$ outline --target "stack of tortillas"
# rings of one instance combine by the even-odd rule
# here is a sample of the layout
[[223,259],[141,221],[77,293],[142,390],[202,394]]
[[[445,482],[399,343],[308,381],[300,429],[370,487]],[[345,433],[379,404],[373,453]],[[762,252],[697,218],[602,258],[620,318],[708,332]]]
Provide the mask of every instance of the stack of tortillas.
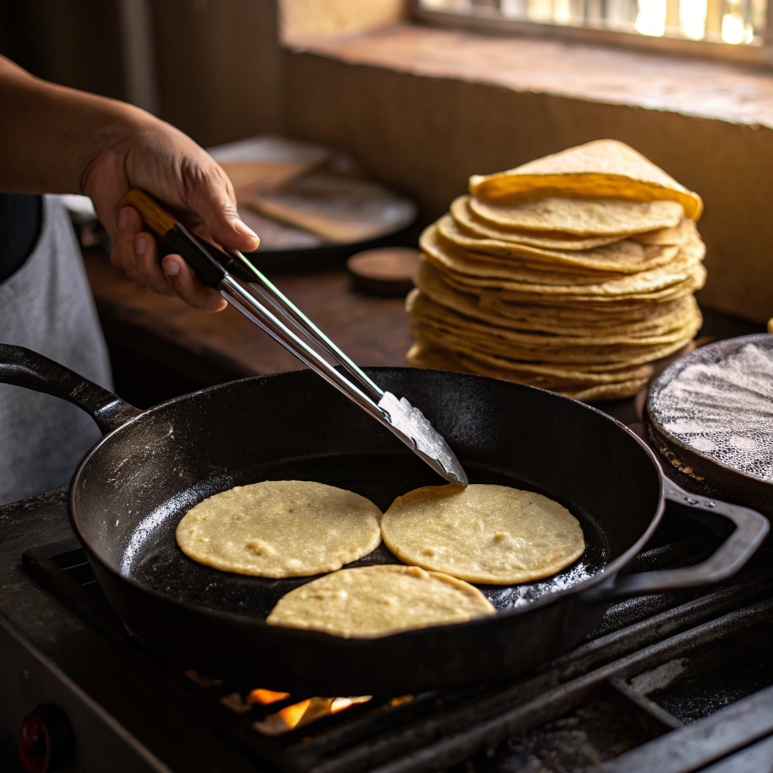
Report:
[[424,231],[420,243],[424,259],[408,302],[416,342],[407,355],[412,365],[467,371],[543,387],[587,401],[633,396],[669,359],[690,344],[703,321],[692,293],[704,285],[706,273],[702,265],[705,249],[694,224],[702,212],[702,200],[631,148],[617,141],[602,140],[564,151],[506,172],[470,178],[470,194],[454,200],[450,212]]

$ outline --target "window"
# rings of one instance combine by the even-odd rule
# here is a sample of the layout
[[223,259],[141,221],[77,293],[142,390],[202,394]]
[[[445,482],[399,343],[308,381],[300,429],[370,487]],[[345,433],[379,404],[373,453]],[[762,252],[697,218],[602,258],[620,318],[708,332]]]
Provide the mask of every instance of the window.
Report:
[[416,0],[417,15],[425,21],[446,25],[463,23],[477,29],[493,31],[535,32],[647,47],[668,48],[749,60],[761,60],[767,25],[767,0]]

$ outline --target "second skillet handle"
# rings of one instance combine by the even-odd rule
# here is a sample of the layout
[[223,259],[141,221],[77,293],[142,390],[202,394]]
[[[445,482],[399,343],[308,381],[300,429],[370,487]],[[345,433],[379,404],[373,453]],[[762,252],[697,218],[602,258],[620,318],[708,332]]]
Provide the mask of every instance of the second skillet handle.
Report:
[[31,350],[21,347],[4,344],[0,344],[0,383],[13,385],[52,395],[73,403],[89,414],[95,421],[104,435],[117,428],[133,417],[140,414],[140,410],[122,400],[114,394],[63,366]]
[[714,515],[720,515],[732,521],[737,527],[709,559],[695,566],[619,576],[590,590],[586,598],[590,601],[612,601],[659,592],[703,586],[721,582],[733,576],[746,564],[762,543],[770,530],[770,524],[762,514],[748,508],[689,493],[664,476],[664,493],[668,500]]

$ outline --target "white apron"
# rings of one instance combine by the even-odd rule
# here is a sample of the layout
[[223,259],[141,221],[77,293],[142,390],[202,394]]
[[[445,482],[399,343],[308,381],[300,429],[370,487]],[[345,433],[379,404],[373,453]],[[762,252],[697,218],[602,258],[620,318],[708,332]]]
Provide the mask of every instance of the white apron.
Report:
[[[109,361],[75,235],[67,212],[58,196],[46,195],[43,202],[43,219],[40,237],[32,253],[18,271],[0,285],[0,342],[23,346],[38,352],[107,388],[111,388]],[[79,461],[100,436],[94,421],[78,408],[58,398],[0,383],[0,505],[60,487],[68,483]]]

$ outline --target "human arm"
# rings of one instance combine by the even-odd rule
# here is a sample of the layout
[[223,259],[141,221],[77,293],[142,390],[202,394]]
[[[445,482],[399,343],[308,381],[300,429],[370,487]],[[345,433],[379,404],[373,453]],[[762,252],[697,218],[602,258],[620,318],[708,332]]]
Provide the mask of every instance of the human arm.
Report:
[[141,187],[178,211],[185,225],[204,237],[229,249],[251,250],[258,247],[259,239],[238,217],[232,185],[220,167],[204,150],[182,132],[131,105],[41,81],[0,56],[0,189],[10,192],[29,193],[80,193],[91,197],[99,217],[116,244],[110,259],[136,282],[164,295],[176,294],[195,308],[214,311],[225,307],[225,301],[216,291],[201,285],[181,257],[170,254],[159,264],[155,241],[143,228],[139,214],[132,208],[118,208],[122,198],[132,187]]

